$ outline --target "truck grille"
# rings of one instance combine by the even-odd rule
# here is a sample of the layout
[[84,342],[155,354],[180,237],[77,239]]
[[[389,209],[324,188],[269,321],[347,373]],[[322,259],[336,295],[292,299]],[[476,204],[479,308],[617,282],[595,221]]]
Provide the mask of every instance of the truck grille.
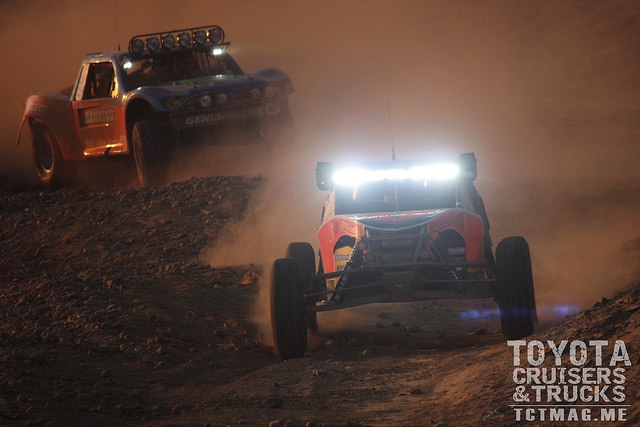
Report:
[[413,264],[423,262],[464,262],[466,258],[465,244],[463,238],[456,232],[452,230],[447,230],[440,234],[436,242],[429,234],[424,232],[424,226],[409,230],[405,230],[401,233],[376,230],[368,230],[368,236],[361,238],[360,247],[366,250],[366,256],[365,263],[383,266],[391,266],[395,264]]

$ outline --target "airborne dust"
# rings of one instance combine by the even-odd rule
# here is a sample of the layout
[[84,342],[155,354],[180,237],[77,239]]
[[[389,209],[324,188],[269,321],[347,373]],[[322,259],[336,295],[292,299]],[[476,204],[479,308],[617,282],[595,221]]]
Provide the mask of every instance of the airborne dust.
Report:
[[0,104],[0,179],[18,176],[28,182],[29,141],[14,146],[23,100],[32,92],[57,91],[73,83],[83,54],[126,47],[131,35],[208,24],[221,24],[231,42],[230,51],[248,73],[269,66],[283,69],[291,76],[296,90],[290,101],[297,127],[294,141],[280,141],[271,147],[223,147],[175,168],[175,179],[214,174],[259,174],[265,176],[265,188],[242,219],[214,246],[203,254],[212,265],[249,264],[269,265],[291,241],[306,240],[317,246],[314,235],[324,195],[314,187],[315,161],[389,158],[394,140],[398,159],[476,151],[480,170],[477,186],[484,197],[491,222],[494,244],[507,235],[525,235],[531,244],[538,305],[543,323],[589,305],[637,280],[640,219],[640,149],[640,2],[562,1],[525,2],[407,1],[283,1],[182,1],[179,7],[170,1],[104,2],[31,0],[0,3],[0,40],[5,47],[1,53],[4,101]]

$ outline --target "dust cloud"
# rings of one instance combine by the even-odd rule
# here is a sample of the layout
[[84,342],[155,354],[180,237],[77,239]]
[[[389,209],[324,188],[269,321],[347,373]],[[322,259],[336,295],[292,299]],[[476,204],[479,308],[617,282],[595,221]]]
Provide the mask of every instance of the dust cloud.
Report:
[[[182,1],[178,7],[166,0],[95,2],[30,0],[0,3],[0,39],[6,47],[19,42],[19,50],[2,50],[5,101],[0,105],[0,164],[4,170],[27,174],[28,144],[14,145],[22,101],[31,93],[62,88],[72,83],[84,53],[125,47],[131,35],[215,23],[224,27],[234,56],[248,73],[264,67],[278,67],[290,74],[296,90],[290,100],[297,131],[294,143],[262,147],[221,147],[176,172],[176,178],[209,174],[259,174],[265,177],[265,189],[217,246],[209,249],[206,256],[212,265],[247,264],[269,265],[291,241],[310,241],[316,246],[314,235],[324,194],[315,188],[313,176],[316,161],[389,158],[393,139],[398,158],[416,158],[475,151],[481,172],[476,184],[485,200],[491,222],[494,244],[508,235],[525,235],[531,245],[538,303],[543,321],[591,304],[638,279],[637,254],[640,163],[640,21],[640,2],[562,1],[510,2],[338,0],[318,1]],[[390,105],[393,133],[388,118],[386,105]]]

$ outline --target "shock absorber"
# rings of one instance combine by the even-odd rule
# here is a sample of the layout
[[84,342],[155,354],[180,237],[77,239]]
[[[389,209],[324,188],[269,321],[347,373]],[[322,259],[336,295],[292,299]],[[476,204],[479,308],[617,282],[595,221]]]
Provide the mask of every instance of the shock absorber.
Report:
[[[447,245],[443,241],[442,236],[440,236],[433,242],[437,250],[435,254],[437,260],[450,263],[458,261],[457,257],[452,256]],[[459,267],[455,268],[449,268],[448,272],[452,280],[462,280],[464,275],[463,272],[464,270]],[[449,241],[449,245],[453,247],[453,242]],[[451,240],[451,236],[446,236],[445,234],[444,238],[449,237],[449,240]],[[462,241],[462,245],[464,245],[464,241]],[[457,233],[454,235],[459,236]]]
[[362,266],[364,257],[363,252],[359,247],[358,243],[355,244],[348,260],[344,268],[345,273],[341,275],[339,279],[334,292],[331,298],[332,301],[339,302],[343,299],[343,292],[346,287],[348,280],[349,273],[347,271],[358,268]]

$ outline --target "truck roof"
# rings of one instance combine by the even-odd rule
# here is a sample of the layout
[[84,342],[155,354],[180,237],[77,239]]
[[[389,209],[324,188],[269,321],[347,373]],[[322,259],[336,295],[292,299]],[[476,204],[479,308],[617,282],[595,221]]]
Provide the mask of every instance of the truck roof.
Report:
[[89,61],[109,59],[115,59],[119,62],[130,56],[129,52],[125,51],[116,51],[112,52],[108,52],[90,53],[85,55],[84,61]]

